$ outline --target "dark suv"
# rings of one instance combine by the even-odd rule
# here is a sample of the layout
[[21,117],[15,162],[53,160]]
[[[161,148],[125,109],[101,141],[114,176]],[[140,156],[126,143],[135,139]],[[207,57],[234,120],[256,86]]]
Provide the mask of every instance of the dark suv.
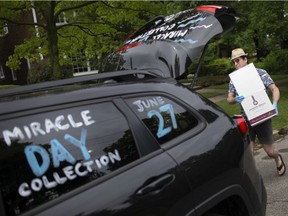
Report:
[[[179,83],[175,78],[180,77],[210,39],[231,28],[236,20],[234,10],[225,7],[203,6],[166,17],[158,17],[130,36],[124,47],[108,58],[99,74],[2,90],[0,94],[0,171],[0,216],[23,215],[71,216],[98,215],[136,216],[177,215],[185,215],[189,216],[210,215],[265,215],[266,205],[266,192],[260,175],[257,170],[249,142],[245,121],[240,117],[231,118],[221,108],[192,90]],[[171,35],[169,40],[162,39]]]

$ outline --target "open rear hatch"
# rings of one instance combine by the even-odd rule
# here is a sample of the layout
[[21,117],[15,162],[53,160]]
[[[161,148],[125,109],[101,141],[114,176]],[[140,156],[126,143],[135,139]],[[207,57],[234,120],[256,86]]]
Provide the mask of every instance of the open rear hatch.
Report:
[[206,46],[211,39],[224,33],[233,28],[238,17],[234,9],[223,6],[200,6],[195,8],[179,12],[165,17],[159,16],[148,22],[138,30],[130,35],[125,42],[123,47],[110,55],[104,60],[101,72],[105,72],[123,70],[145,70],[150,72],[156,76],[179,78],[186,72],[189,66],[202,51]]

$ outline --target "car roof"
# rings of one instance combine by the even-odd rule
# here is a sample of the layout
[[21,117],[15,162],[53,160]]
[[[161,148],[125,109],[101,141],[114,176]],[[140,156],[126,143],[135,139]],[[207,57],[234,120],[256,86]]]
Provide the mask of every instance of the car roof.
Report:
[[105,73],[90,75],[68,79],[48,82],[24,86],[17,87],[0,91],[0,115],[21,111],[28,110],[37,109],[41,107],[53,106],[70,103],[102,98],[113,97],[139,92],[159,91],[158,92],[164,91],[169,92],[169,86],[177,84],[176,80],[172,78],[164,78],[148,72],[132,70],[134,71],[126,71]]

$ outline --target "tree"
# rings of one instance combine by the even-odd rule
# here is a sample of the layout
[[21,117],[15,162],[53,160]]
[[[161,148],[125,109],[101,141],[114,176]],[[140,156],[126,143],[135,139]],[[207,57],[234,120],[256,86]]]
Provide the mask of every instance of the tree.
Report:
[[229,43],[233,48],[238,47],[242,47],[250,53],[255,53],[256,57],[259,61],[267,55],[270,51],[277,49],[282,49],[287,48],[288,29],[287,28],[288,22],[287,11],[287,7],[285,11],[286,2],[276,1],[277,2],[255,1],[238,1],[236,2],[225,2],[226,5],[235,8],[239,12],[243,14],[240,18],[235,27],[229,34],[223,36],[223,40],[229,41]]
[[[50,66],[52,70],[52,79],[56,80],[61,78],[60,65],[67,64],[68,57],[81,51],[85,53],[88,57],[102,56],[108,53],[120,44],[129,33],[138,28],[154,16],[159,14],[163,8],[160,2],[140,2],[98,1],[22,1],[0,2],[0,22],[4,25],[23,25],[30,26],[33,33],[32,38],[27,38],[23,44],[17,46],[14,53],[6,64],[11,68],[15,70],[19,68],[19,61],[23,58],[28,58],[33,61],[40,61],[39,53],[48,56]],[[33,22],[24,22],[19,19],[21,14],[31,10],[35,10],[38,20]],[[57,26],[57,21],[63,16],[67,17],[67,22]]]
[[[10,59],[8,65],[16,70],[19,64],[19,60],[24,57],[28,57],[35,60],[37,59],[35,53],[32,53],[36,47],[41,47],[41,53],[49,53],[49,62],[52,69],[52,79],[60,79],[61,77],[59,59],[58,38],[57,31],[64,26],[57,26],[56,23],[60,14],[66,11],[73,10],[87,6],[87,5],[95,3],[94,1],[86,2],[77,2],[77,4],[70,4],[68,7],[60,8],[59,5],[62,2],[56,1],[34,1],[20,1],[16,2],[2,2],[1,9],[1,15],[0,19],[9,25],[19,25],[36,26],[35,30],[38,38],[33,37],[25,41],[25,43],[15,48],[15,53]],[[19,19],[19,15],[26,11],[32,10],[32,9],[36,11],[37,16],[39,17],[37,21],[31,22],[22,22]],[[47,41],[46,45],[43,41]],[[44,32],[47,34],[40,34]]]

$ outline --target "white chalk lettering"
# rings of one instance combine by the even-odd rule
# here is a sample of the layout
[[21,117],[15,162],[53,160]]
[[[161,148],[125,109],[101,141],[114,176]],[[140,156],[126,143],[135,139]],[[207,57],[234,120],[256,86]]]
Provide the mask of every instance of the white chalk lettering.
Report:
[[45,188],[50,189],[55,187],[56,185],[57,187],[57,182],[55,181],[49,181],[47,177],[45,175],[44,177],[43,175],[42,180],[44,184]]
[[32,180],[31,183],[31,187],[33,190],[34,191],[40,191],[43,185],[42,181],[40,179],[36,178]]
[[77,128],[82,126],[84,124],[81,122],[75,122],[73,117],[70,113],[67,117],[72,127]]
[[79,176],[85,176],[89,173],[88,172],[87,170],[81,171],[80,170],[81,166],[82,167],[81,163],[77,163],[75,166],[75,173]]
[[88,172],[92,172],[93,170],[91,166],[93,165],[93,161],[91,160],[89,161],[87,161],[83,162],[83,166],[85,166],[88,171]]
[[65,117],[62,115],[58,116],[55,118],[55,125],[58,129],[59,127],[59,130],[65,130],[69,129],[69,124],[67,123],[63,125],[61,123],[64,119],[65,121]]
[[11,144],[11,138],[23,140],[25,137],[20,128],[16,127],[14,127],[13,132],[12,132],[8,130],[4,130],[3,132],[3,136],[5,141],[8,146],[12,145]]
[[30,196],[33,192],[37,192],[44,188],[49,189],[54,188],[65,183],[69,180],[72,181],[78,177],[82,177],[86,176],[94,170],[101,169],[117,162],[117,161],[121,161],[120,155],[117,149],[115,149],[114,152],[109,152],[105,155],[101,156],[97,159],[81,162],[77,162],[74,166],[67,166],[62,169],[61,177],[58,172],[53,172],[53,176],[51,176],[49,180],[48,177],[44,175],[41,177],[32,179],[29,185],[26,181],[19,185],[18,192],[22,197]]
[[164,104],[165,102],[163,98],[159,96],[158,97],[154,97],[150,99],[142,100],[138,100],[133,102],[133,104],[137,106],[138,107],[137,111],[142,112],[146,109],[153,108],[151,107],[156,107]]
[[107,166],[109,162],[109,158],[106,156],[102,156],[100,159],[101,164],[105,166]]
[[163,34],[160,34],[153,36],[153,39],[161,40],[166,39],[169,37],[171,39],[179,37],[183,37],[187,34],[189,30],[187,29],[185,30],[181,30],[168,32]]
[[31,139],[32,135],[30,130],[29,127],[25,126],[23,127],[25,132],[28,139]]
[[98,168],[101,169],[102,167],[102,166],[99,160],[97,159],[96,158],[95,162]]
[[64,184],[67,180],[67,178],[65,177],[60,177],[58,173],[54,172],[53,175],[53,176],[55,180],[58,184]]
[[22,183],[18,189],[18,193],[21,195],[19,196],[26,197],[32,194],[32,192],[29,188],[29,185],[25,182],[23,183]]
[[72,180],[76,178],[77,177],[74,173],[73,170],[73,166],[68,166],[64,168],[63,167],[63,171],[66,176],[69,180]]
[[85,125],[88,126],[94,123],[95,123],[95,119],[94,121],[90,115],[89,117],[90,111],[88,110],[83,111],[81,112],[81,116]]
[[23,127],[17,126],[15,126],[12,131],[7,129],[6,129],[2,131],[3,137],[7,145],[10,146],[12,142],[12,140],[20,140],[31,139],[33,135],[34,136],[36,137],[41,135],[44,136],[49,133],[62,131],[67,130],[72,127],[73,128],[78,128],[84,126],[89,126],[95,123],[96,121],[92,119],[92,117],[89,110],[80,111],[81,121],[76,122],[71,114],[68,114],[66,117],[63,115],[56,116],[54,120],[52,119],[45,119],[44,122],[32,122],[29,124],[21,126]]
[[45,119],[45,123],[46,133],[50,133],[51,129],[55,130],[57,133],[59,130],[50,119]]
[[114,165],[116,159],[117,162],[118,161],[122,160],[121,159],[121,158],[118,151],[116,150],[115,149],[115,153],[108,152],[108,156],[112,164],[113,163]]
[[35,137],[36,136],[37,138],[38,134],[38,133],[42,135],[45,135],[46,134],[44,130],[41,129],[41,124],[38,122],[32,122],[30,125],[30,127]]

